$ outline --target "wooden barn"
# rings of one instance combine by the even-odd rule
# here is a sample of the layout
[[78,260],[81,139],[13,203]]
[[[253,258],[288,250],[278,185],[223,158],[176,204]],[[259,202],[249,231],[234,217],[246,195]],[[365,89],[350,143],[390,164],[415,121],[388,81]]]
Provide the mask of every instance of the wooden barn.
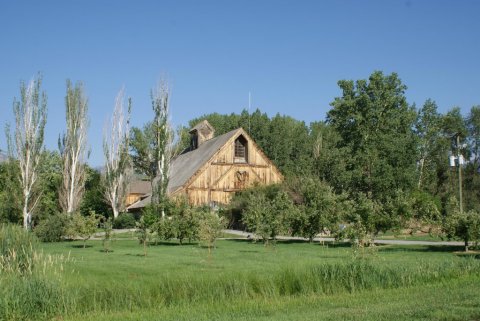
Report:
[[[214,128],[205,120],[191,129],[191,143],[189,148],[171,161],[169,177],[168,192],[172,198],[184,194],[192,205],[208,205],[212,206],[229,203],[234,193],[257,183],[263,185],[278,183],[283,180],[283,176],[252,139],[243,129],[239,128],[217,137],[214,136]],[[145,183],[134,183],[130,189],[129,200],[138,199],[126,208],[130,211],[139,210],[151,202],[150,188],[145,194]],[[141,187],[142,191],[137,191],[135,187]],[[144,195],[139,197],[139,193]]]

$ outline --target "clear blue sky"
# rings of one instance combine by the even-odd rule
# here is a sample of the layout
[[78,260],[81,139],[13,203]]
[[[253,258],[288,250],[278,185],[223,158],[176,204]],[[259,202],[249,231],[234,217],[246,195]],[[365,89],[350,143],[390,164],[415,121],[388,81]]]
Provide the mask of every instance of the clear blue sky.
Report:
[[[96,167],[104,162],[101,146],[102,128],[113,108],[114,96],[123,85],[133,100],[132,125],[140,126],[152,117],[149,93],[163,74],[167,75],[172,87],[171,118],[174,125],[185,124],[193,117],[212,112],[226,113],[239,112],[248,105],[248,92],[252,92],[252,106],[273,115],[278,112],[309,122],[324,119],[330,103],[339,93],[337,80],[367,78],[373,71],[396,72],[408,87],[407,96],[409,102],[421,105],[428,97],[436,100],[442,113],[456,105],[466,114],[472,106],[480,103],[480,1],[416,1],[279,1],[247,0],[227,1],[100,1],[94,0],[38,1],[0,0],[0,127],[13,122],[12,99],[19,96],[20,80],[28,81],[40,71],[44,77],[44,88],[47,92],[49,113],[45,140],[47,148],[55,149],[58,136],[65,128],[64,112],[65,80],[83,81],[89,98],[90,118],[89,142],[92,150],[90,163]],[[0,149],[7,149],[2,129],[0,136]]]

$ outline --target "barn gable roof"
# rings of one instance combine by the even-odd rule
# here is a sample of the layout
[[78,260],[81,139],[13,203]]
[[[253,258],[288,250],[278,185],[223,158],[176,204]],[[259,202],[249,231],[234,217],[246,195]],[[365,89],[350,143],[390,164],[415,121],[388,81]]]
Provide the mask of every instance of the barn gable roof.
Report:
[[183,153],[176,157],[171,163],[169,176],[170,178],[168,188],[169,193],[173,193],[178,189],[185,185],[190,178],[224,146],[240,129],[236,129],[225,134],[218,136],[207,141],[194,150]]
[[[169,176],[168,193],[172,194],[185,185],[210,159],[233,137],[242,129],[239,128],[206,141],[196,149],[192,150],[187,150],[173,159],[170,168]],[[143,208],[151,203],[151,196],[150,194],[126,208],[129,210],[134,209]]]

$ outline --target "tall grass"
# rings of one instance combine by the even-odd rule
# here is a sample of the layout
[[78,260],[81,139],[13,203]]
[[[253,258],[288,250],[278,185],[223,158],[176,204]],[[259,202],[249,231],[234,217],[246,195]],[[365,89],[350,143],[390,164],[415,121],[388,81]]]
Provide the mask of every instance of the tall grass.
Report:
[[[480,275],[480,260],[463,258],[449,259],[438,261],[428,261],[412,264],[395,264],[387,265],[377,260],[347,259],[343,262],[314,264],[288,265],[262,274],[240,268],[214,271],[209,268],[186,270],[181,273],[174,270],[158,270],[158,278],[152,278],[153,269],[143,277],[140,271],[133,279],[127,274],[118,274],[126,277],[111,278],[101,269],[93,275],[84,274],[85,279],[75,277],[61,278],[65,273],[65,262],[69,261],[68,257],[48,256],[34,249],[20,265],[28,268],[16,269],[4,268],[0,270],[0,320],[35,320],[59,318],[69,315],[80,316],[93,313],[114,313],[124,311],[138,311],[142,309],[156,309],[160,307],[181,307],[196,303],[207,307],[234,300],[274,300],[285,298],[316,295],[325,296],[346,293],[355,293],[375,289],[394,289],[438,282],[448,282],[468,275]],[[11,247],[6,247],[0,260],[17,260]]]
[[142,283],[141,278],[134,282],[119,282],[106,284],[87,284],[83,287],[77,288],[76,309],[75,313],[82,313],[94,310],[104,312],[155,308],[161,306],[169,306],[196,303],[214,304],[222,301],[234,299],[273,299],[288,296],[295,296],[315,294],[325,295],[360,292],[366,290],[373,289],[398,288],[458,278],[462,276],[480,273],[480,265],[478,260],[470,259],[442,264],[421,263],[413,267],[383,267],[372,263],[360,261],[354,261],[346,263],[314,265],[306,267],[292,268],[286,268],[268,276],[259,277],[255,274],[246,272],[242,273],[214,275],[190,274],[181,276],[171,277],[167,274],[159,277],[157,283]]
[[61,283],[65,262],[70,261],[69,257],[46,255],[38,249],[38,241],[33,234],[24,231],[21,227],[8,225],[1,225],[0,231],[0,320],[30,320],[45,319],[66,311],[70,303],[66,304],[69,297],[65,295],[65,286]]

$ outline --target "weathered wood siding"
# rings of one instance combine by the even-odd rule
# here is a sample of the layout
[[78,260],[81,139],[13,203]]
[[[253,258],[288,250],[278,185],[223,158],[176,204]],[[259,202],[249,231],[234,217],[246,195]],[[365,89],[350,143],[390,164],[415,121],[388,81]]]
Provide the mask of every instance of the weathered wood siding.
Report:
[[140,193],[129,193],[126,198],[125,205],[128,206],[138,201],[144,194]]
[[[266,157],[246,133],[242,130],[236,135],[206,164],[193,177],[184,188],[176,193],[186,194],[191,204],[194,205],[211,204],[213,202],[220,204],[228,204],[235,192],[251,186],[255,183],[263,185],[278,183],[282,181],[283,177],[273,164]],[[247,154],[248,152],[248,162],[234,162],[234,143],[236,138],[242,134],[247,140],[248,144]]]

